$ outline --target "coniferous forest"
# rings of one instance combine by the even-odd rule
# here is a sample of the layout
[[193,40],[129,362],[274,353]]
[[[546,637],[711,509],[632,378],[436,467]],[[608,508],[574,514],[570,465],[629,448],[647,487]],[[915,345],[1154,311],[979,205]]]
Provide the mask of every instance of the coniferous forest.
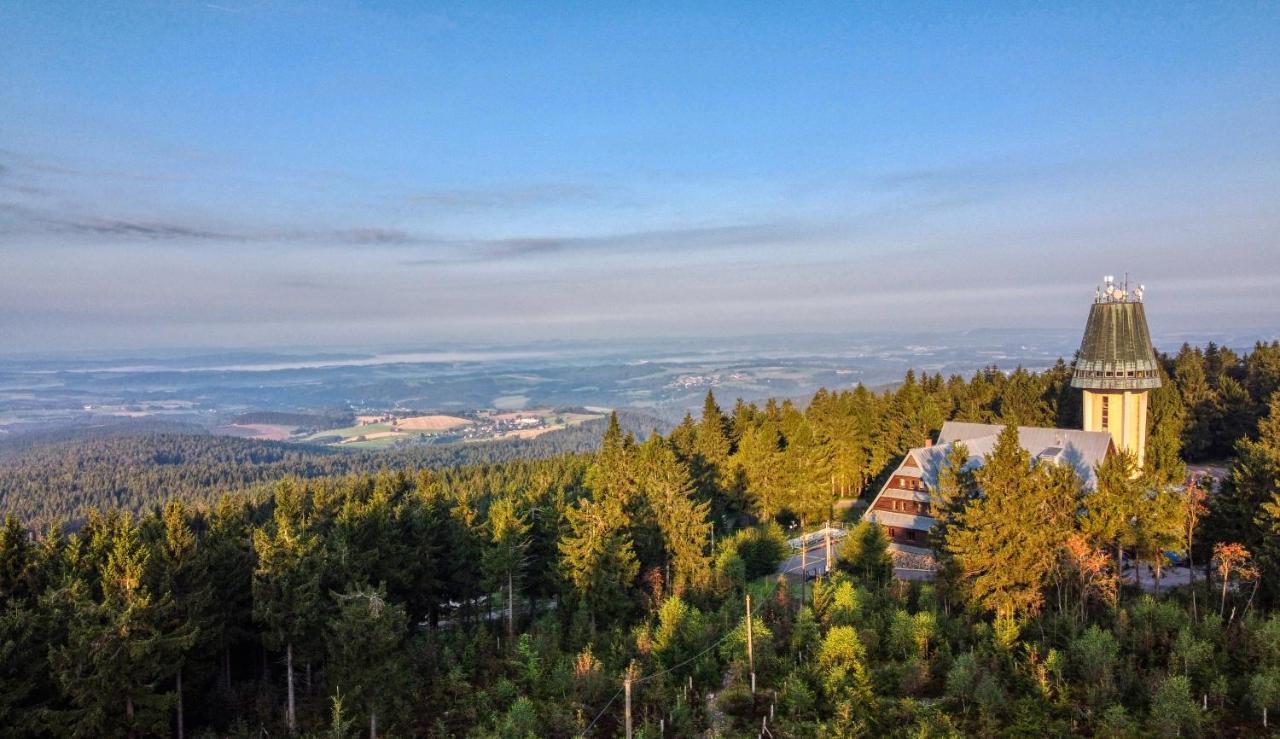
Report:
[[[819,391],[809,402],[722,405],[709,393],[701,414],[640,441],[612,421],[595,451],[431,468],[342,468],[274,458],[270,475],[243,474],[236,459],[201,472],[195,454],[170,490],[151,470],[163,460],[120,466],[107,445],[81,457],[84,465],[34,463],[35,449],[8,460],[2,485],[11,514],[0,533],[0,727],[17,736],[611,737],[625,734],[627,700],[635,736],[847,737],[1267,735],[1280,700],[1280,344],[1260,344],[1243,356],[1213,345],[1162,358],[1168,382],[1152,394],[1146,469],[1121,453],[1098,468],[1098,490],[1085,495],[1073,468],[1033,464],[1017,443],[1017,425],[1080,426],[1066,362],[1040,373],[984,371],[969,379],[910,374],[892,390]],[[830,575],[809,581],[778,575],[791,537],[832,517],[836,501],[869,496],[902,456],[952,419],[1008,424],[982,468],[968,471],[954,454],[940,475],[935,538],[939,569],[931,582],[896,580],[885,536],[875,525],[850,523]],[[1184,486],[1186,461],[1227,464],[1223,482]],[[1168,590],[1157,585],[1172,556],[1191,562],[1193,583]],[[147,481],[142,496],[112,498],[109,489],[135,473]],[[1126,584],[1121,566],[1135,565],[1154,577]],[[81,477],[106,481],[68,498]]]

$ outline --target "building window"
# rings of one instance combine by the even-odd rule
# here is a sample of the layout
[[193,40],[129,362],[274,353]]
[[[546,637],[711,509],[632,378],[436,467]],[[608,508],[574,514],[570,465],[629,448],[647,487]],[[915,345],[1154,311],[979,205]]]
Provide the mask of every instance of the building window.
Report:
[[1104,429],[1109,429],[1109,396],[1102,396],[1101,413],[1101,427]]

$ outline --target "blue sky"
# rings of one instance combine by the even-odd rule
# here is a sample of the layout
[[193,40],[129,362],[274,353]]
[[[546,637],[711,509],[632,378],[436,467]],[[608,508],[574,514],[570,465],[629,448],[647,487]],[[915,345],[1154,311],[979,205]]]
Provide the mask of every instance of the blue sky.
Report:
[[998,3],[534,3],[8,2],[0,10],[0,352],[216,346],[338,346],[601,337],[1079,326],[1100,275],[1129,271],[1146,284],[1155,332],[1276,330],[1280,313],[1280,3]]

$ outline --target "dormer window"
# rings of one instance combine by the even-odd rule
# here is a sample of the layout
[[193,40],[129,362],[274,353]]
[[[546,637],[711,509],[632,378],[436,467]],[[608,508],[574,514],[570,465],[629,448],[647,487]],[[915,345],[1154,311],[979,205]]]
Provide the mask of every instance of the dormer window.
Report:
[[1060,446],[1047,447],[1037,455],[1036,460],[1046,462],[1053,464],[1058,464],[1062,458],[1064,449]]

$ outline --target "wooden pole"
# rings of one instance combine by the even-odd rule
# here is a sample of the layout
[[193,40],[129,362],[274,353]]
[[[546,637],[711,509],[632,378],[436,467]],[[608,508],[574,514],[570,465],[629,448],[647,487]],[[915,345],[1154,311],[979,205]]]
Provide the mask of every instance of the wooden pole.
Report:
[[292,654],[292,641],[286,643],[287,694],[286,724],[290,735],[296,734],[297,725],[296,720]]
[[825,530],[825,545],[826,567],[826,574],[830,576],[832,569],[832,543],[830,523],[828,520]]
[[752,692],[754,693],[755,689],[754,656],[753,658],[753,632],[751,600],[749,592],[746,596],[746,623],[747,645],[747,654],[748,658]]
[[624,681],[625,701],[625,733],[626,739],[632,739],[632,722],[631,699],[631,670],[629,665]]
[[176,674],[177,712],[177,718],[176,735],[177,739],[184,739],[185,734],[184,723],[184,709],[183,698],[182,675],[182,668],[179,667]]
[[802,542],[801,563],[802,567],[801,578],[801,607],[805,606],[806,597],[805,593],[807,576],[807,541],[802,534]]

